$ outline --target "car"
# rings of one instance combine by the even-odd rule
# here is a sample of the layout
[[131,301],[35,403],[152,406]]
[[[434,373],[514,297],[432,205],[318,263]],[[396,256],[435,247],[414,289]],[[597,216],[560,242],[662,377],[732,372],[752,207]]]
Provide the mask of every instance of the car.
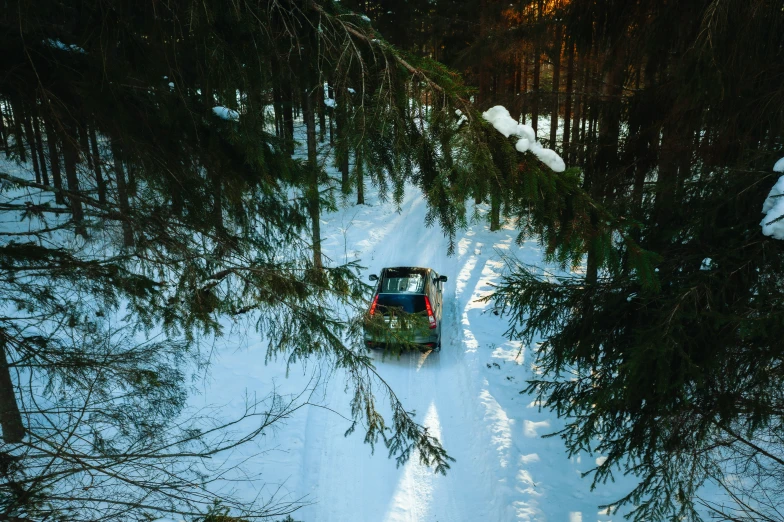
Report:
[[443,287],[447,280],[446,276],[440,275],[430,268],[416,267],[390,267],[382,269],[379,275],[373,274],[368,278],[377,284],[364,325],[364,341],[367,348],[379,348],[391,345],[412,345],[440,351],[442,335],[443,303]]

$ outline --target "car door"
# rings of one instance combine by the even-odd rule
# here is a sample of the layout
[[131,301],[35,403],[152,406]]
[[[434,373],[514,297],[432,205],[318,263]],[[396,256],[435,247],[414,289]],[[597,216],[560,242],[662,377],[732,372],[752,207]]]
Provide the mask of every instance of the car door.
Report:
[[434,304],[436,310],[434,312],[439,323],[440,324],[443,315],[442,296],[442,283],[438,279],[439,275],[435,271],[431,271],[431,283],[433,290],[434,298],[433,296]]

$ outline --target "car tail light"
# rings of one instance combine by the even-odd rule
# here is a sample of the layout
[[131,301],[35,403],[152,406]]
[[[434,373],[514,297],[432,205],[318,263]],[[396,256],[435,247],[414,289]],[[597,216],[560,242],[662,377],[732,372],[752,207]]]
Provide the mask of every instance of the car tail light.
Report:
[[435,329],[437,325],[436,320],[428,296],[424,296],[425,304],[428,316],[429,324],[429,329]]
[[378,295],[376,295],[373,301],[369,311],[369,315],[372,317],[374,315],[377,305],[378,299]]

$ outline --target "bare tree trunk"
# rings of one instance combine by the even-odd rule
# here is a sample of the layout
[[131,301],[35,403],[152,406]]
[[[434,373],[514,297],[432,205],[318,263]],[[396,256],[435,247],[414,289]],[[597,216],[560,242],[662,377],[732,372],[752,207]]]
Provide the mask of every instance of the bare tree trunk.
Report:
[[558,24],[555,31],[555,52],[553,58],[553,84],[552,89],[553,97],[553,101],[551,113],[550,140],[550,148],[556,150],[556,144],[560,107],[560,102],[559,98],[560,90],[560,76],[561,62],[562,40],[562,28]]
[[91,127],[89,133],[90,140],[93,159],[93,166],[96,177],[98,196],[99,203],[106,203],[106,185],[102,175],[100,152],[98,146],[96,133],[94,127]]
[[349,158],[350,154],[350,148],[347,142],[348,136],[347,127],[348,123],[347,121],[349,102],[349,93],[344,87],[336,94],[337,106],[333,111],[336,117],[336,130],[337,146],[335,150],[337,167],[341,174],[341,190],[343,194],[349,194],[351,190],[350,183]]
[[315,96],[312,90],[308,89],[303,93],[302,102],[303,116],[306,126],[308,165],[308,182],[306,199],[312,227],[312,242],[314,267],[319,270],[323,268],[320,231],[320,207],[319,174],[315,123],[314,100]]
[[317,102],[319,121],[319,142],[322,143],[325,141],[326,135],[326,109],[324,91],[323,84],[319,83],[317,90],[318,95],[317,98]]
[[10,158],[10,151],[7,138],[8,129],[5,125],[4,104],[0,102],[0,136],[2,140],[6,158]]
[[79,139],[80,149],[81,155],[85,157],[87,161],[88,169],[93,170],[93,163],[92,156],[90,152],[90,147],[88,141],[88,135],[86,127],[86,123],[81,123],[78,125]]
[[11,111],[13,116],[14,132],[15,146],[21,161],[26,163],[26,154],[22,137],[23,134],[21,120],[23,117],[23,113],[19,104],[11,100]]
[[501,199],[497,189],[495,190],[491,190],[490,201],[491,208],[490,217],[491,217],[490,228],[491,231],[496,231],[500,229],[500,221]]
[[62,189],[62,183],[59,152],[57,146],[57,138],[50,120],[50,116],[45,116],[44,121],[48,147],[49,151],[49,157],[52,173],[52,181],[55,188],[60,190],[55,191],[55,202],[61,205],[65,203],[64,197],[61,191]]
[[[63,153],[65,170],[68,187],[68,191],[74,194],[78,194],[80,190],[77,172],[78,154],[77,145],[75,141],[77,138],[76,134],[75,123],[68,124],[68,132],[63,142]],[[86,230],[84,226],[84,214],[81,200],[77,197],[69,194],[68,198],[70,205],[74,222],[76,226],[76,233],[86,238]]]
[[34,136],[31,120],[29,115],[25,115],[23,122],[25,134],[30,150],[30,154],[37,183],[41,184],[41,174]]
[[[77,166],[79,158],[78,151],[76,143],[75,124],[68,127],[69,131],[63,143],[63,154],[66,177],[69,192],[75,194],[79,193],[80,189],[77,171]],[[73,219],[76,225],[76,233],[86,238],[86,230],[84,227],[84,214],[81,200],[73,195],[67,196],[71,208]]]
[[486,110],[489,102],[491,86],[490,63],[490,58],[485,49],[487,45],[487,39],[490,24],[487,0],[481,0],[480,7],[480,33],[481,57],[479,65],[479,90],[477,104],[480,110]]
[[357,187],[357,204],[365,204],[364,191],[364,178],[362,160],[361,154],[358,148],[355,153],[355,168]]
[[[534,46],[534,58],[533,85],[532,122],[531,120],[531,125],[535,133],[538,129],[539,104],[540,88],[540,84],[541,66],[539,41],[537,40]],[[536,17],[537,21],[541,20],[543,8],[543,0],[537,0],[537,8]]]
[[529,53],[527,51],[523,53],[523,62],[522,85],[522,94],[521,96],[522,100],[521,115],[522,123],[525,123],[526,119],[527,112],[528,98],[528,80],[529,64],[528,57]]
[[34,115],[33,117],[33,126],[35,141],[35,148],[37,152],[43,181],[43,185],[50,185],[45,156],[46,157],[40,129],[40,121],[38,117]]
[[114,164],[115,178],[117,186],[118,204],[122,217],[123,245],[131,248],[134,244],[133,230],[129,221],[130,217],[130,211],[129,198],[119,143],[115,139],[111,139],[111,148]]
[[4,331],[0,331],[0,425],[5,443],[14,444],[22,442],[26,432],[23,423],[10,373],[10,369],[7,356],[7,343]]
[[567,44],[567,65],[566,94],[564,108],[564,128],[562,149],[564,154],[565,159],[569,162],[570,152],[570,131],[573,89],[574,67],[574,43],[570,41]]
[[[328,127],[329,131],[329,143],[332,148],[335,144],[334,127],[335,113],[336,109],[335,105],[331,106],[328,111],[329,121]],[[331,99],[336,100],[337,96],[334,87],[330,84],[328,88]]]

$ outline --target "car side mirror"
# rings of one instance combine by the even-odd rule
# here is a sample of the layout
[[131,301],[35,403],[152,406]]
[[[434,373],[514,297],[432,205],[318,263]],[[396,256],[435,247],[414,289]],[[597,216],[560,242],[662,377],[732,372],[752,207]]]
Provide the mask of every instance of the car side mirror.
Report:
[[443,275],[441,276],[439,276],[438,279],[439,282],[447,282],[448,279],[447,276]]
[[376,281],[378,280],[378,276],[376,274],[372,274],[369,276],[369,280],[372,281]]

